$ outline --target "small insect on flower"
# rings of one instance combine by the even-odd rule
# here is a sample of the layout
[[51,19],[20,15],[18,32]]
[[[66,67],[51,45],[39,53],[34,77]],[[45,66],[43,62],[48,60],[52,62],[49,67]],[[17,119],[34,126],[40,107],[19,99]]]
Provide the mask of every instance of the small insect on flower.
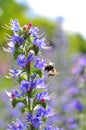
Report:
[[48,75],[49,76],[53,76],[57,74],[59,74],[59,71],[58,73],[54,67],[52,62],[49,62],[48,65],[45,66],[45,71],[47,71]]

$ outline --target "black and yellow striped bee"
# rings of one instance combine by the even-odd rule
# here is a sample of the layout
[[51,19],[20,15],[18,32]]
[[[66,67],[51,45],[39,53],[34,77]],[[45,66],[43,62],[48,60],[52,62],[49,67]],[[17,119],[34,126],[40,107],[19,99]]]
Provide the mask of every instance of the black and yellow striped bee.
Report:
[[49,62],[49,64],[45,66],[45,71],[47,71],[49,77],[50,76],[56,76],[54,75],[59,74],[59,72],[57,72],[53,65],[53,63]]

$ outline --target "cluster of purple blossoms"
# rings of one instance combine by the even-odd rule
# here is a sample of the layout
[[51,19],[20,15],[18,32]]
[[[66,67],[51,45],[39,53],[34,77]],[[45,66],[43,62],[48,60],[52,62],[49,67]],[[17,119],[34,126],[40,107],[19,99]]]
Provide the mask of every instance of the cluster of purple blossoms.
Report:
[[49,97],[47,87],[45,83],[44,77],[44,73],[45,69],[44,69],[47,64],[45,59],[44,59],[39,56],[40,48],[41,50],[44,45],[45,47],[45,40],[44,38],[40,39],[38,34],[39,30],[37,27],[33,27],[31,23],[22,27],[19,25],[18,20],[13,20],[15,21],[11,21],[11,27],[10,27],[13,32],[13,36],[9,39],[8,48],[7,52],[12,52],[12,53],[14,57],[17,62],[18,68],[14,68],[12,71],[11,69],[9,74],[10,78],[15,78],[18,82],[19,85],[18,89],[20,90],[13,90],[10,92],[6,91],[7,94],[10,99],[12,106],[14,109],[17,105],[21,104],[21,110],[22,112],[27,114],[27,119],[23,124],[21,121],[17,119],[17,121],[10,126],[9,127],[7,130],[40,130],[59,130],[59,128],[54,128],[54,124],[52,122],[52,125],[47,123],[49,118],[50,117],[54,116],[54,114],[49,106],[48,101],[50,100]]

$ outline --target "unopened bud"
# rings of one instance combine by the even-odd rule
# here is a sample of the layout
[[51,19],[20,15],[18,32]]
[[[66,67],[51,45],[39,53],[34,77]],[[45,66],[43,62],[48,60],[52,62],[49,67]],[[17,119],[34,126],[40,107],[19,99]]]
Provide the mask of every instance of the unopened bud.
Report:
[[28,25],[29,30],[32,26],[32,23],[30,22]]
[[27,29],[27,25],[24,25],[23,30],[25,31]]

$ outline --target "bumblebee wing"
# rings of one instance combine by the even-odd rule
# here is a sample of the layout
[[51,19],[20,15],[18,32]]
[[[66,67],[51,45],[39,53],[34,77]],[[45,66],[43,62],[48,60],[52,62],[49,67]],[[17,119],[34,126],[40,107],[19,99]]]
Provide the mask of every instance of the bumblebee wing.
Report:
[[47,32],[46,34],[45,32],[41,27],[39,30],[38,37],[39,35],[39,39],[45,38],[45,42],[44,40],[45,44],[46,45],[41,47],[45,50],[52,50],[54,46],[53,42],[50,40],[49,39],[47,36]]

